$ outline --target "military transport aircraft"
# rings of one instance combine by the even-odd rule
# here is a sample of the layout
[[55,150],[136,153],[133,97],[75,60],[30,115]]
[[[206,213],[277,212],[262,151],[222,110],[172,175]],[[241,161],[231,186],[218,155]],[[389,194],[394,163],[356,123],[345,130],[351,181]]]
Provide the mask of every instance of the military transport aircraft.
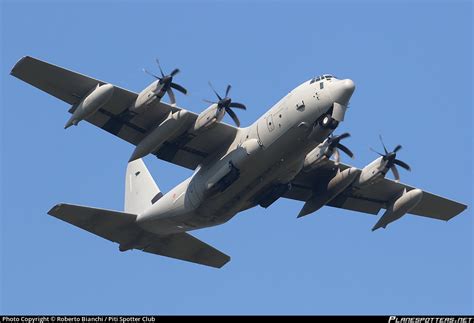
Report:
[[[408,213],[447,221],[466,209],[465,205],[399,182],[399,174],[396,166],[410,170],[408,164],[396,158],[400,145],[389,151],[382,142],[384,151],[371,163],[361,169],[341,163],[339,150],[352,157],[352,152],[340,142],[350,134],[332,135],[343,119],[355,86],[352,80],[323,75],[304,82],[284,97],[250,126],[241,128],[239,120],[232,108],[246,110],[245,105],[233,101],[229,95],[231,88],[229,84],[222,95],[211,86],[217,100],[202,112],[197,114],[177,106],[173,89],[186,94],[186,89],[172,80],[180,70],[176,69],[166,76],[159,65],[160,76],[149,73],[157,80],[138,93],[27,56],[20,59],[11,71],[12,75],[46,92],[71,105],[69,111],[72,115],[64,127],[67,128],[84,120],[136,146],[132,154],[126,171],[124,212],[60,203],[47,212],[53,216],[119,244],[120,251],[134,249],[219,268],[230,260],[229,256],[193,237],[187,231],[218,225],[226,222],[239,212],[258,205],[266,208],[281,197],[298,200],[305,202],[297,217],[308,215],[326,205],[377,215],[381,209],[386,209],[372,230],[384,227]],[[149,154],[194,171],[190,177],[165,194],[161,193],[141,158]],[[233,119],[237,127],[221,122],[226,113]],[[396,180],[384,178],[390,169]],[[171,104],[161,101],[165,94],[169,96]]]

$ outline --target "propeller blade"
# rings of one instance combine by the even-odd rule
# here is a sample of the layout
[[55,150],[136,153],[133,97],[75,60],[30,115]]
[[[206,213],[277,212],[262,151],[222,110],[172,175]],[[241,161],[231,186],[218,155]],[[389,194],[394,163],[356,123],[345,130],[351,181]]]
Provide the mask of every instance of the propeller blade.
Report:
[[392,162],[397,165],[398,165],[403,168],[409,171],[411,171],[411,169],[409,165],[402,161],[397,159],[396,159]]
[[171,83],[170,86],[180,92],[186,95],[187,94],[187,90],[183,87],[180,85],[175,83]]
[[340,149],[346,154],[353,159],[354,155],[350,149],[343,145],[339,143],[335,147]]
[[378,152],[372,148],[370,147],[369,149],[373,152],[383,157],[384,155],[379,152]]
[[229,106],[229,107],[233,107],[234,108],[246,110],[246,106],[244,104],[236,102],[231,102]]
[[159,80],[161,79],[161,78],[154,74],[150,72],[143,68],[143,70],[142,68],[143,72]]
[[159,61],[158,58],[156,58],[156,62],[158,66],[162,76],[163,77],[166,75],[164,74]]
[[394,153],[395,151],[395,153],[399,151],[402,147],[401,145],[397,145],[393,151]]
[[204,102],[212,104],[217,104],[217,102],[212,101],[205,99],[203,99]]
[[176,104],[176,100],[173,92],[171,89],[168,89],[167,91],[168,97],[169,95],[171,105],[172,105]]
[[231,89],[231,85],[229,84],[226,89],[225,93],[225,97],[228,97],[228,95]]
[[170,74],[171,77],[173,77],[179,73],[180,73],[180,70],[177,68],[175,68]]
[[400,180],[399,172],[398,171],[396,167],[396,165],[395,167],[394,165],[390,167],[390,169],[392,172],[394,176],[396,182],[399,182]]
[[379,134],[379,138],[383,146],[385,153],[386,156],[388,153],[388,152],[382,138],[382,135]]
[[334,151],[333,156],[334,154],[334,157],[335,165],[339,165],[340,161],[340,154],[337,148],[335,148]]
[[209,81],[208,83],[211,88],[215,94],[218,98],[219,100],[223,100],[222,99],[218,93],[217,92],[212,85],[213,84]]
[[346,132],[347,133],[344,133],[340,135],[335,137],[339,141],[343,139],[347,138],[351,136],[350,134]]
[[237,126],[238,127],[240,127],[240,122],[237,116],[234,112],[234,111],[229,108],[225,108],[225,110],[233,120]]

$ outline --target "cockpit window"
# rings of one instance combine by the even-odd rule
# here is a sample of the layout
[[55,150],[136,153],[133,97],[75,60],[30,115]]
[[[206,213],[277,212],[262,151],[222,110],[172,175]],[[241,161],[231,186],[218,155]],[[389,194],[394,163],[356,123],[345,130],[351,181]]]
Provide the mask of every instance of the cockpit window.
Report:
[[313,78],[310,82],[310,84],[326,79],[327,80],[331,80],[332,78],[336,78],[332,75],[327,74]]

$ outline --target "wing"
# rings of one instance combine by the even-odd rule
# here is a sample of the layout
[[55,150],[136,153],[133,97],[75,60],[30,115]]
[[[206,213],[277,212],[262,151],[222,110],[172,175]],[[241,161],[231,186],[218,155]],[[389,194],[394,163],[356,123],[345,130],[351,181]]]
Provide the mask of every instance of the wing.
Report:
[[[351,185],[345,190],[329,202],[327,205],[340,208],[377,215],[382,208],[386,209],[390,201],[405,189],[409,191],[415,188],[407,184],[399,183],[385,178],[380,181],[372,185],[367,186],[361,189],[356,188]],[[423,196],[421,202],[413,209],[408,213],[412,214],[447,221],[460,213],[467,208],[467,206],[452,200],[433,194],[429,192],[423,191]],[[308,173],[301,173],[297,175],[293,183],[293,189],[285,195],[285,197],[303,201],[307,201],[318,188],[316,183],[323,183],[333,176],[337,167],[330,159],[326,166],[314,170]],[[352,166],[347,165],[340,163],[339,167],[344,170]]]
[[[170,111],[178,111],[182,109],[163,102],[156,102],[142,113],[137,115],[129,112],[128,108],[132,105],[139,94],[114,85],[113,97],[94,114],[86,120],[96,126],[132,144],[136,145],[151,131],[167,117]],[[13,68],[10,74],[40,89],[73,106],[78,103],[98,84],[106,84],[106,82],[65,69],[31,57],[27,56],[19,60]],[[207,158],[220,151],[224,150],[234,139],[238,129],[225,123],[217,123],[215,126],[197,135],[186,132],[164,144],[158,151],[153,152],[158,158],[193,170]],[[190,122],[194,122],[198,116],[190,111]]]
[[230,257],[216,249],[186,233],[182,233],[169,235],[156,235],[145,231],[135,224],[136,215],[127,213],[75,205],[65,204],[58,204],[47,213],[53,216],[113,242],[120,243],[120,250],[138,249],[146,252],[182,260],[196,263],[213,267],[220,268],[230,260]]

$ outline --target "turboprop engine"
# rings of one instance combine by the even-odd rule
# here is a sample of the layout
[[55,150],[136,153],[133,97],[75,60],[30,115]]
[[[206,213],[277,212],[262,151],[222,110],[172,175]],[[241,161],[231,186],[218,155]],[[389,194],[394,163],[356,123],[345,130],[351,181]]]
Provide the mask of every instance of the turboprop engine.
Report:
[[102,84],[104,85],[97,84],[96,88],[87,95],[76,105],[71,108],[72,115],[66,124],[64,128],[66,129],[73,125],[77,125],[80,121],[87,118],[93,114],[97,111],[109,101],[113,94],[114,89],[113,85],[109,84]]
[[402,148],[401,144],[396,146],[393,151],[389,152],[384,144],[381,135],[380,139],[384,149],[384,154],[378,152],[372,149],[376,153],[380,156],[371,163],[364,168],[360,176],[355,184],[358,187],[362,187],[373,184],[379,181],[384,178],[388,171],[391,170],[395,178],[395,180],[397,183],[400,179],[399,173],[395,165],[397,165],[409,171],[411,170],[410,166],[404,162],[396,158],[397,152]]
[[340,143],[341,140],[350,137],[350,133],[345,133],[335,136],[331,136],[306,155],[304,162],[303,171],[309,171],[321,166],[332,156],[334,156],[334,160],[336,165],[338,165],[340,161],[340,156],[339,149],[345,153],[353,159],[354,155],[351,150],[344,145]]
[[143,112],[148,106],[157,100],[160,101],[166,93],[168,94],[170,101],[172,105],[176,104],[176,101],[174,93],[172,89],[174,89],[186,95],[187,91],[184,87],[178,84],[173,82],[173,78],[181,71],[176,68],[169,74],[165,75],[162,69],[158,59],[155,60],[158,66],[161,76],[158,76],[150,72],[145,69],[143,71],[157,80],[153,82],[140,92],[137,98],[133,104],[129,108],[129,110],[135,113],[139,114]]
[[204,101],[211,104],[207,109],[200,113],[198,117],[195,122],[194,131],[198,131],[209,127],[214,124],[221,121],[226,113],[230,116],[238,127],[240,127],[240,121],[235,113],[231,108],[235,108],[239,109],[246,110],[246,106],[244,104],[236,102],[232,102],[232,99],[228,96],[231,89],[231,85],[229,84],[226,89],[224,98],[221,97],[213,87],[209,81],[209,85],[219,100],[216,102],[205,100]]
[[194,131],[198,131],[207,128],[213,124],[217,122],[220,122],[224,116],[225,112],[224,110],[218,110],[218,105],[216,104],[211,104],[210,106],[200,113],[196,120],[194,127]]

